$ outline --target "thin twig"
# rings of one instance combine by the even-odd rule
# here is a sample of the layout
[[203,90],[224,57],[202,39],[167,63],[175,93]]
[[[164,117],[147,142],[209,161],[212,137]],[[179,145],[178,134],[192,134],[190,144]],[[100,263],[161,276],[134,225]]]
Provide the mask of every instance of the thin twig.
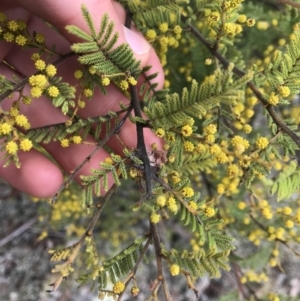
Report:
[[35,217],[29,220],[24,224],[15,230],[10,234],[0,240],[0,247],[2,247],[6,244],[13,240],[14,239],[19,236],[27,230],[35,223],[37,222],[37,218]]
[[[114,184],[103,198],[101,203],[98,204],[97,209],[92,218],[90,223],[85,232],[82,236],[77,243],[73,244],[76,246],[68,259],[65,263],[65,265],[72,265],[82,246],[87,236],[92,236],[94,228],[102,212],[104,207],[117,188],[117,184]],[[52,290],[48,290],[47,292],[52,292],[56,290],[60,285],[62,281],[65,277],[61,274],[54,283],[50,284],[52,286]]]
[[127,280],[125,282],[125,287],[123,291],[119,296],[117,300],[117,301],[121,301],[122,298],[130,282],[130,280],[134,278],[136,274],[137,270],[143,259],[150,245],[152,239],[153,238],[149,237],[145,244],[141,253],[134,267],[129,275]]
[[98,142],[96,148],[79,164],[71,174],[60,187],[58,190],[51,199],[52,203],[55,203],[59,195],[63,189],[69,185],[80,170],[86,163],[88,163],[93,156],[109,141],[114,134],[118,133],[125,122],[129,116],[132,110],[132,107],[129,107],[127,112],[124,116],[120,121],[111,131],[105,138]]
[[150,222],[150,228],[154,246],[155,248],[156,259],[157,265],[157,280],[162,283],[164,293],[166,301],[172,301],[172,298],[170,294],[169,290],[164,274],[162,263],[162,253],[160,240],[158,231],[157,226],[158,225]]
[[298,9],[300,9],[300,3],[297,3],[293,1],[289,0],[278,0],[279,2],[284,4],[289,5]]

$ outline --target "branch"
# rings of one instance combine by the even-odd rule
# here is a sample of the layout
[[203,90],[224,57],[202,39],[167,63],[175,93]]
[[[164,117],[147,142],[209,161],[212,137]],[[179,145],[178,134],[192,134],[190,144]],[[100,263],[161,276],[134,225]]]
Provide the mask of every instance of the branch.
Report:
[[284,4],[289,5],[298,9],[300,9],[300,3],[297,3],[293,1],[289,0],[278,0],[279,2]]
[[[270,115],[277,126],[282,129],[282,131],[289,135],[296,144],[300,149],[300,137],[286,125],[276,113],[273,106],[271,106],[263,96],[259,90],[254,84],[253,82],[248,82],[247,85],[253,92],[263,105]],[[217,51],[211,45],[205,38],[193,25],[189,24],[188,26],[190,30],[199,41],[209,50],[212,55],[218,59],[225,68],[227,68],[230,62]],[[236,67],[234,67],[233,72],[240,77],[244,76],[246,73]],[[185,21],[188,19],[182,15],[182,20]]]
[[2,247],[6,244],[8,243],[20,235],[30,228],[33,224],[37,222],[37,218],[35,217],[29,220],[24,224],[15,230],[10,234],[0,240],[0,247]]
[[85,158],[81,164],[79,164],[71,174],[60,187],[56,193],[54,195],[51,200],[52,204],[54,204],[62,190],[69,185],[80,170],[87,162],[89,162],[92,157],[110,140],[113,135],[118,133],[125,122],[131,113],[132,107],[129,107],[127,112],[117,125],[116,125],[106,137],[97,143],[97,147],[90,153],[90,155]]
[[164,274],[162,263],[162,256],[161,245],[158,231],[157,226],[158,225],[150,222],[150,228],[154,246],[155,248],[156,259],[157,265],[157,272],[156,285],[161,282],[163,286],[163,289],[166,301],[172,301],[172,298],[170,294],[166,280]]
[[[37,72],[25,78],[16,84],[15,85],[11,90],[9,90],[2,94],[0,94],[0,103],[13,92],[18,90],[22,88],[27,83],[30,76],[39,74],[40,72],[41,71],[37,71]],[[69,53],[63,55],[58,59],[51,64],[55,65],[55,66],[59,64],[68,58],[74,55],[76,55],[77,54],[73,52],[69,52]]]
[[[75,244],[76,246],[75,248],[68,259],[64,264],[67,265],[72,265],[82,246],[85,240],[85,238],[92,235],[94,228],[102,212],[104,207],[117,188],[117,184],[114,184],[109,190],[105,196],[103,197],[102,202],[97,205],[97,209],[93,216],[91,221],[87,229],[78,242]],[[62,274],[54,283],[50,284],[53,287],[52,290],[48,290],[47,292],[52,292],[56,290],[60,285],[62,281],[65,278]]]
[[126,281],[125,282],[125,287],[123,291],[119,296],[117,300],[117,301],[121,301],[122,298],[130,282],[130,280],[134,278],[136,274],[137,270],[143,259],[150,245],[152,239],[149,237],[145,245],[144,246],[142,251],[133,269],[129,275]]

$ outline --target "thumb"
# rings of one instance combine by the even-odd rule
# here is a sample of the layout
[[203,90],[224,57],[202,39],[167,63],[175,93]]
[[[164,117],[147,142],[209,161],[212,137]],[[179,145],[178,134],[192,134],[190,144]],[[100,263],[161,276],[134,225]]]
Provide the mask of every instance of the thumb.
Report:
[[[74,25],[86,32],[90,32],[88,26],[81,13],[81,6],[82,0],[42,0],[44,1],[29,0],[25,1],[21,0],[16,0],[17,4],[39,17],[47,21],[57,27],[70,43],[78,42],[78,38],[70,34],[64,29],[68,25]],[[143,36],[138,33],[127,28],[123,25],[125,21],[125,12],[121,5],[110,0],[90,0],[84,2],[90,14],[94,23],[96,29],[100,28],[101,18],[106,12],[109,16],[109,19],[114,23],[116,32],[118,32],[119,38],[115,47],[124,43],[128,43],[135,55],[135,59],[140,60],[142,65],[143,66],[147,64],[150,54],[150,46]]]

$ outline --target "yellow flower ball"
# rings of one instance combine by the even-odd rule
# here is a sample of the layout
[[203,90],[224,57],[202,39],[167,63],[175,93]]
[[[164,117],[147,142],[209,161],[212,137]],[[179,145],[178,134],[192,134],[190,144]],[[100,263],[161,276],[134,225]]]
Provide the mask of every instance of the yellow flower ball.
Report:
[[73,143],[76,144],[80,144],[82,142],[82,138],[79,136],[73,136],[72,139]]
[[184,187],[182,190],[182,194],[183,196],[188,198],[194,196],[194,192],[193,188],[189,187]]
[[52,77],[56,74],[57,70],[55,66],[51,64],[49,64],[49,66],[48,64],[45,71],[46,73],[49,77]]
[[155,132],[156,136],[160,138],[164,137],[165,135],[165,130],[161,128],[158,128]]
[[191,136],[192,132],[193,134],[193,130],[191,126],[187,124],[188,125],[184,125],[181,129],[181,133],[184,137],[188,137]]
[[10,124],[5,122],[4,123],[0,125],[0,135],[5,135],[9,134],[12,130],[12,128]]
[[256,143],[255,143],[257,148],[263,150],[261,149],[265,149],[269,144],[269,142],[267,138],[263,137],[259,137],[256,141]]
[[170,267],[170,269],[169,269],[172,276],[176,276],[179,275],[180,271],[180,266],[176,264],[172,264]]
[[103,77],[105,78],[102,78],[101,82],[103,86],[108,86],[110,83],[110,79],[107,77]]
[[41,71],[45,69],[46,68],[46,64],[45,61],[44,61],[40,59],[38,59],[35,63],[35,67],[36,69]]
[[54,98],[58,96],[60,92],[59,93],[59,89],[55,86],[50,86],[47,90],[47,91],[49,95],[49,96]]
[[153,212],[150,216],[150,219],[151,223],[155,224],[159,223],[161,217],[160,214],[158,214],[154,212],[154,214]]
[[65,148],[69,146],[69,140],[67,139],[62,139],[60,142],[61,146]]
[[32,87],[30,90],[30,95],[34,98],[39,98],[42,94],[43,92],[41,88],[37,87]]
[[20,143],[20,149],[24,151],[29,151],[33,146],[32,142],[28,139],[27,138],[23,139]]
[[122,80],[120,83],[120,86],[121,90],[125,91],[126,90],[128,89],[129,85],[127,81],[126,80]]
[[151,29],[149,29],[148,31],[147,29],[146,36],[147,40],[152,40],[156,38],[156,34],[155,30]]
[[5,148],[8,154],[12,155],[16,154],[18,150],[18,146],[16,142],[12,141],[10,141],[6,144]]
[[113,287],[113,293],[115,294],[119,294],[123,292],[125,288],[125,284],[123,282],[119,281],[115,283]]
[[17,125],[24,127],[25,126],[29,123],[27,117],[25,115],[21,114],[19,116],[18,114],[15,118],[15,121]]
[[161,207],[163,207],[167,204],[166,203],[167,200],[165,195],[159,195],[156,199],[156,204]]
[[213,217],[216,213],[214,208],[212,207],[207,207],[205,210],[205,215],[208,217]]
[[22,35],[18,35],[17,37],[16,35],[15,41],[17,45],[22,46],[26,45],[27,41],[27,38],[26,37]]
[[81,79],[83,75],[83,72],[80,70],[76,70],[74,73],[74,77],[77,79]]

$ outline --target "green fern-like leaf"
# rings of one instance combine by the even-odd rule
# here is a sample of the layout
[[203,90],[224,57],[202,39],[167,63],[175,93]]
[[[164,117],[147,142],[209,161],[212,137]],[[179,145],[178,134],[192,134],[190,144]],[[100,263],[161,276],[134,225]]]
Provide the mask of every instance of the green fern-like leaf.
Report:
[[296,162],[292,161],[288,167],[282,172],[281,172],[276,180],[273,184],[271,188],[271,193],[273,194],[277,194],[277,200],[280,201],[288,198],[300,188],[300,170]]
[[233,103],[237,98],[238,100],[239,93],[237,89],[243,86],[252,79],[254,73],[250,72],[233,84],[231,86],[230,82],[232,78],[232,74],[230,70],[228,70],[223,73],[217,70],[212,81],[203,82],[198,88],[198,84],[194,79],[189,92],[186,88],[183,89],[181,98],[177,93],[167,96],[163,102],[149,102],[149,104],[144,111],[153,124],[154,128],[161,128],[168,129],[175,126],[179,126],[184,124],[189,116],[200,118],[205,115],[208,110],[220,105],[222,103],[229,104]]

